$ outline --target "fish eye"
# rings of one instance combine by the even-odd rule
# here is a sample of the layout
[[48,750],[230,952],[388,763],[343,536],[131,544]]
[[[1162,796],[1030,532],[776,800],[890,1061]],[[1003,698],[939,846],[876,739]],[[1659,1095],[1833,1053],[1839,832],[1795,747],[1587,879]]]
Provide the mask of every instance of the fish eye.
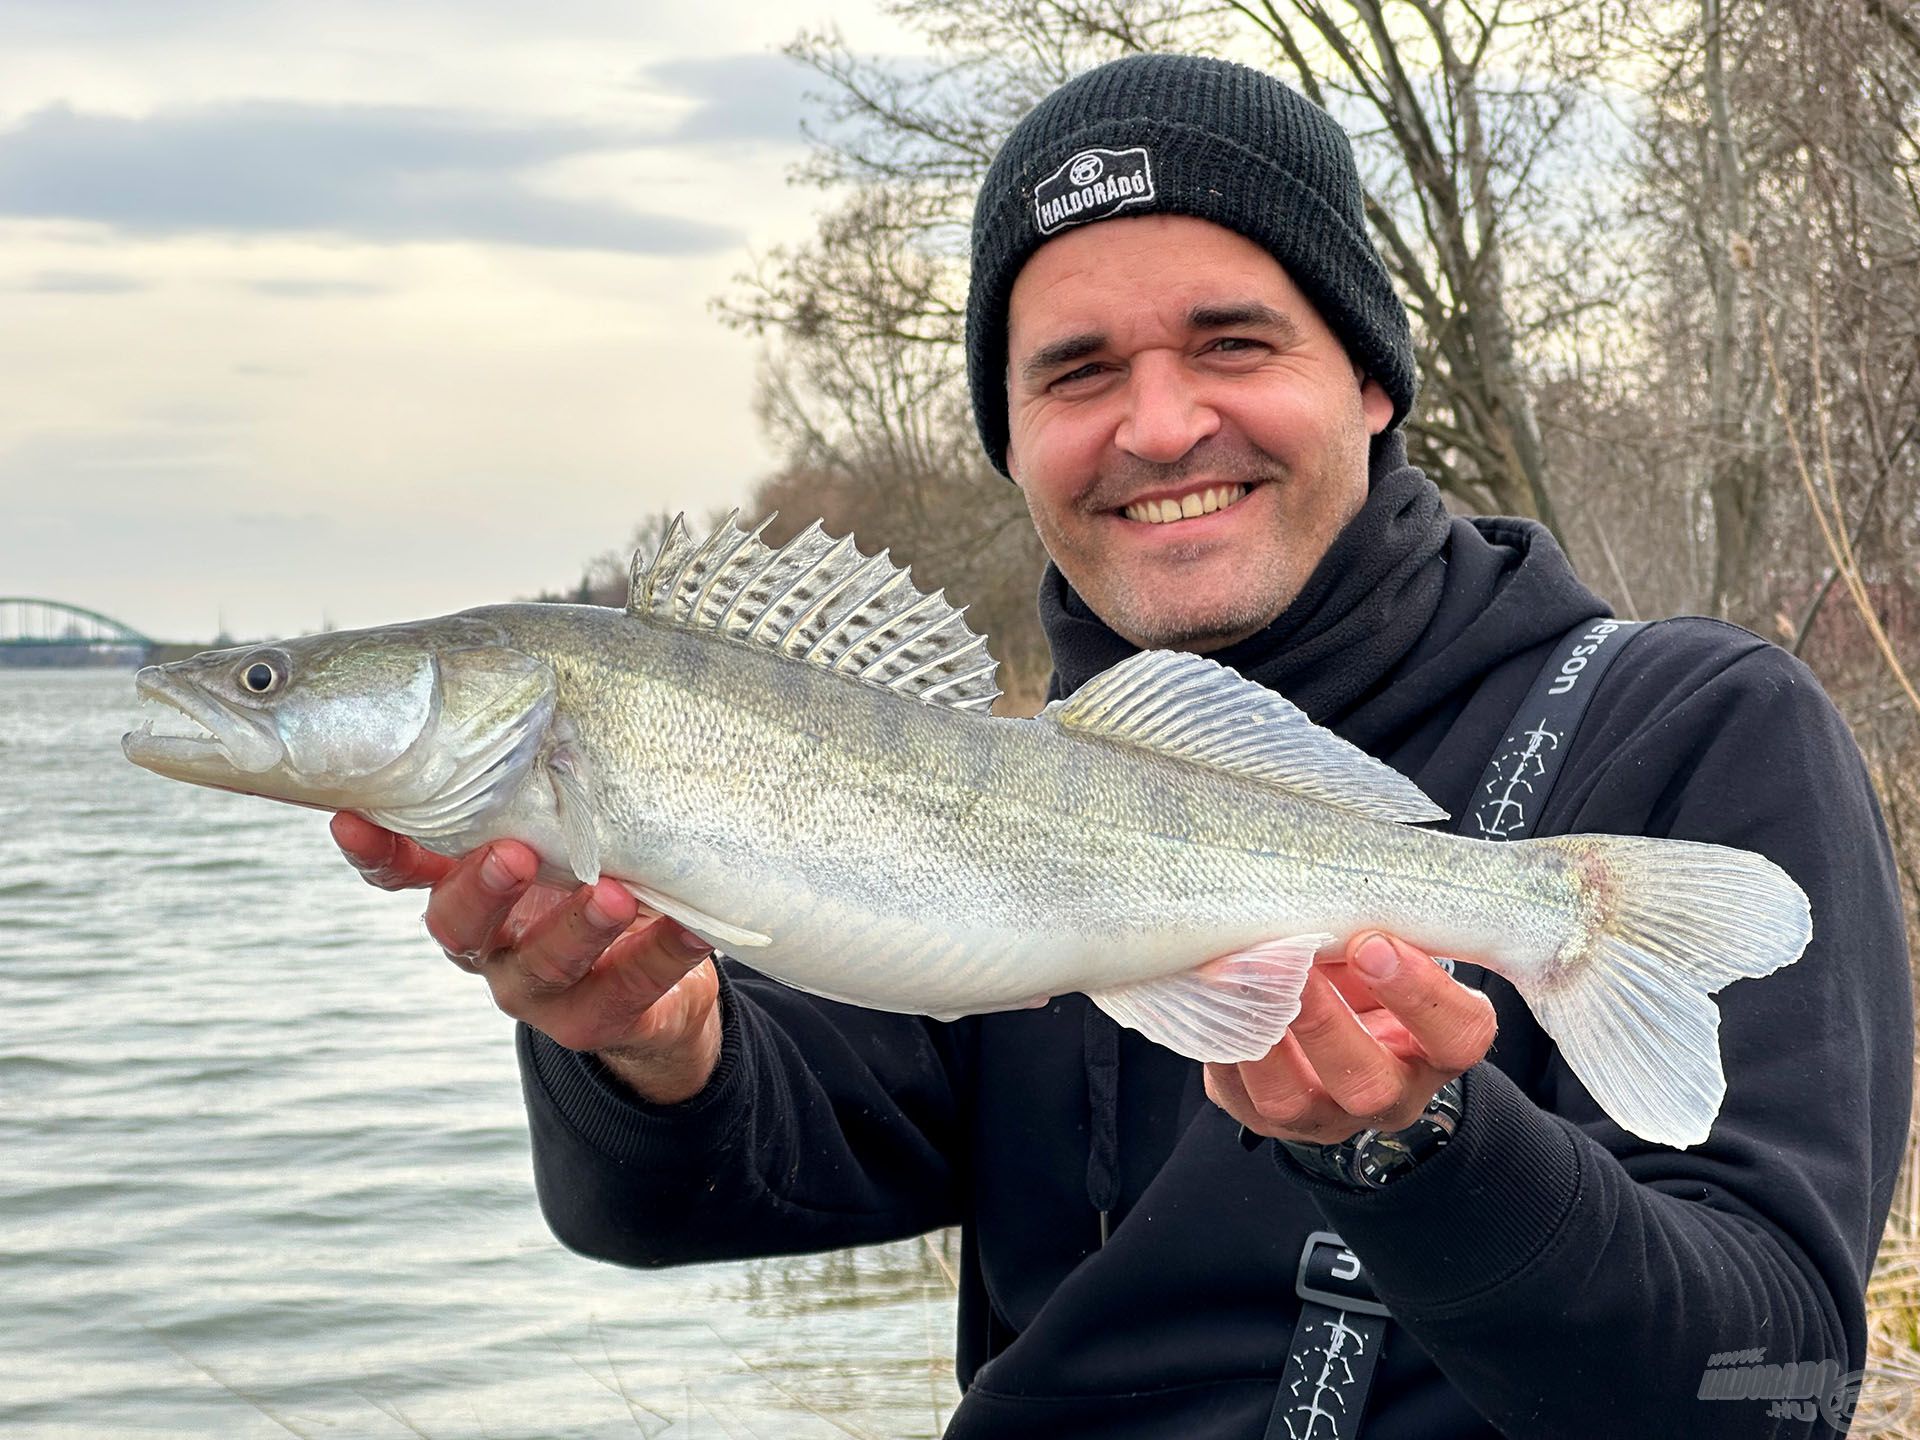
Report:
[[250,692],[261,695],[269,693],[280,686],[284,677],[278,668],[262,660],[255,660],[244,669],[241,676],[241,683]]

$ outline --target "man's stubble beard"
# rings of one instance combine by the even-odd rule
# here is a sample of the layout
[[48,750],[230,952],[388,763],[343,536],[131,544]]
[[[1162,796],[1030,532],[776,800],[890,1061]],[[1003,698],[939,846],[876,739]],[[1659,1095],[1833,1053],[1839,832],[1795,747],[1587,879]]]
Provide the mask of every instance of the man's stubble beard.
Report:
[[[1167,612],[1177,606],[1149,605],[1139,589],[1124,585],[1113,588],[1098,607],[1079,584],[1073,588],[1113,631],[1140,648],[1206,652],[1223,648],[1266,628],[1297,596],[1314,566],[1299,567],[1292,562],[1301,537],[1276,533],[1277,546],[1257,573],[1246,572],[1244,581],[1211,612],[1176,617]],[[1203,474],[1210,483],[1247,485],[1248,493],[1238,504],[1250,503],[1263,488],[1297,484],[1303,479],[1257,446],[1209,450],[1203,445],[1170,465],[1136,461],[1100,476],[1075,503],[1074,510],[1085,520],[1096,523],[1140,490],[1173,487]],[[1065,575],[1064,544],[1034,513],[1033,518],[1046,550]],[[1324,483],[1324,477],[1313,476],[1306,483]],[[1096,560],[1088,568],[1103,569]]]
[[1289,578],[1288,554],[1284,550],[1258,575],[1247,573],[1246,582],[1209,612],[1176,616],[1165,613],[1169,607],[1151,607],[1142,603],[1143,597],[1137,589],[1120,587],[1105,607],[1114,613],[1102,616],[1111,629],[1140,648],[1174,650],[1204,653],[1226,647],[1259,632],[1279,616],[1296,597],[1306,576]]

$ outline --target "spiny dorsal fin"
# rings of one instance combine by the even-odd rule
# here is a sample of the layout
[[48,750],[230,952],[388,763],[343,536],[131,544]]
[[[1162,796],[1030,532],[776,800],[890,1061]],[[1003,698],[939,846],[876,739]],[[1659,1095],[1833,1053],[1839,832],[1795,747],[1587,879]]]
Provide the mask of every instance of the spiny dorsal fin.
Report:
[[627,612],[768,647],[874,685],[958,709],[986,712],[997,695],[996,664],[943,592],[921,593],[884,550],[871,557],[860,554],[851,537],[826,537],[817,521],[776,551],[759,540],[772,515],[750,532],[738,528],[732,515],[705,540],[696,544],[677,515],[650,561],[636,553]]
[[1169,755],[1247,778],[1299,797],[1376,819],[1417,823],[1445,819],[1447,815],[1407,778],[1313,722],[1282,696],[1203,656],[1180,652],[1148,651],[1134,656],[1095,677],[1068,699],[1051,703],[1040,715],[1069,729]]

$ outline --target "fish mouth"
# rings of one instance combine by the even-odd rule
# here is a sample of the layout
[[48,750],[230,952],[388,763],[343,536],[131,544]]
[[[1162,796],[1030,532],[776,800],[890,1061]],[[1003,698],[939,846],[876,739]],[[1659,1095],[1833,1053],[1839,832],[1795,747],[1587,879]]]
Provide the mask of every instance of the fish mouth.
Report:
[[123,736],[122,751],[131,762],[164,775],[184,778],[261,773],[279,763],[285,752],[276,733],[253,717],[239,714],[190,683],[169,676],[163,668],[149,666],[136,674],[136,693],[141,701],[163,709]]

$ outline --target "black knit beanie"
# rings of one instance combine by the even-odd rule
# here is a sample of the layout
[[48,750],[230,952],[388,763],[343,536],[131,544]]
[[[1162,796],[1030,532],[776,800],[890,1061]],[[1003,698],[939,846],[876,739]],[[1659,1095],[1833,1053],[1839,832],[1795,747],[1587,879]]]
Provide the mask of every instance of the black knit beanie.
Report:
[[968,371],[976,423],[990,460],[1005,474],[1009,403],[1005,385],[1008,300],[1018,273],[1037,248],[1064,229],[1116,215],[1183,214],[1211,221],[1245,236],[1272,254],[1342,342],[1350,357],[1392,397],[1394,427],[1404,419],[1415,396],[1416,372],[1408,319],[1365,227],[1361,186],[1347,135],[1327,113],[1267,74],[1228,62],[1176,55],[1136,55],[1085,72],[1048,96],[1015,127],[992,162],[975,208],[966,332]]

